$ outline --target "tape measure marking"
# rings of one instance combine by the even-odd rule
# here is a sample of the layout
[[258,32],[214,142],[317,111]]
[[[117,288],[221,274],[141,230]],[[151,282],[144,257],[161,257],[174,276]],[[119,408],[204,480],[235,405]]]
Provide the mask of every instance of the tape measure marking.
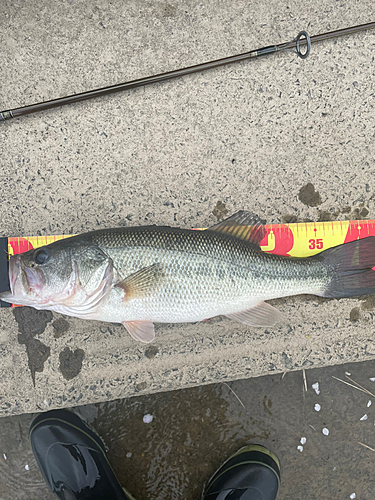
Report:
[[[345,243],[370,236],[375,236],[375,220],[367,220],[357,221],[345,221],[315,222],[288,224],[273,224],[264,226],[266,233],[261,243],[261,249],[266,252],[280,255],[296,257],[308,257],[327,249]],[[7,239],[8,256],[25,252],[31,249],[47,245],[56,241],[74,236],[75,235],[51,235],[47,236],[11,237]],[[7,265],[3,273],[7,274]],[[5,303],[1,302],[2,307],[6,307]],[[205,230],[200,227],[199,230]]]
[[[370,236],[375,236],[375,220],[357,220],[353,221],[312,222],[289,224],[277,224],[265,225],[266,234],[261,243],[261,247],[263,251],[280,255],[285,255],[297,257],[307,257],[318,253],[329,248],[358,239]],[[8,240],[8,249],[9,255],[22,253],[31,249],[40,247],[62,239],[68,238],[75,235],[51,235],[49,236],[11,237]]]

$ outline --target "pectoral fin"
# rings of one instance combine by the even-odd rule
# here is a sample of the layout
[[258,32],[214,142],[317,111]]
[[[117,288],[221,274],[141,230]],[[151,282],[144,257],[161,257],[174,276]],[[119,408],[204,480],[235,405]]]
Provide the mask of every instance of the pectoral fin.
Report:
[[225,316],[229,318],[237,321],[247,325],[259,327],[266,327],[274,325],[281,317],[281,313],[275,308],[269,304],[265,302],[260,302],[258,305],[248,310],[227,315]]
[[164,277],[164,270],[163,265],[159,263],[156,263],[152,265],[141,269],[135,273],[129,276],[122,281],[116,284],[115,287],[121,288],[125,291],[124,302],[133,298],[141,298],[152,295],[159,287]]
[[125,327],[134,340],[139,341],[145,343],[149,343],[154,340],[155,336],[154,325],[151,321],[130,321],[122,323]]

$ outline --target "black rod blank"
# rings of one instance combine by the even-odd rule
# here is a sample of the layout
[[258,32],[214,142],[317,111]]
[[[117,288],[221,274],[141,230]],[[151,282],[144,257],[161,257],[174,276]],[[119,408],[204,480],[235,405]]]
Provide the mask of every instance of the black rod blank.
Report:
[[[0,112],[0,121],[4,121],[9,119],[77,102],[143,86],[164,81],[202,71],[233,63],[263,56],[282,51],[294,49],[299,57],[305,58],[309,55],[311,44],[317,42],[333,38],[375,28],[375,22],[371,22],[366,24],[355,26],[313,36],[310,37],[305,31],[301,31],[294,40],[284,43],[260,48],[256,50],[188,67],[115,85],[93,90],[69,96]],[[304,47],[305,52],[301,52],[301,47]]]

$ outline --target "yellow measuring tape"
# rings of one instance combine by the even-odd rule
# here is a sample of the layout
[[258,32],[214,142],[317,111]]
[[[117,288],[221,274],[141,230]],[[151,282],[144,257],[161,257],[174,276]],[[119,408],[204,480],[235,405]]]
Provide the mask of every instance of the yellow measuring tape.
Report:
[[[281,255],[287,255],[297,257],[307,257],[313,255],[331,247],[370,236],[375,236],[375,220],[356,220],[351,221],[310,222],[306,223],[282,224],[273,224],[264,226],[266,233],[261,243],[262,250],[271,253]],[[62,239],[70,237],[74,235],[59,235],[57,236],[46,236],[12,237],[8,238],[8,250],[9,256],[27,251],[33,248],[41,247]]]
[[[332,247],[370,236],[375,236],[375,220],[356,220],[351,221],[311,222],[301,222],[294,224],[268,224],[264,226],[266,234],[261,242],[261,247],[263,251],[280,255],[289,255],[292,257],[308,257],[315,254]],[[21,236],[8,238],[8,249],[9,255],[13,255],[46,245],[65,238],[69,238],[75,235],[61,235],[57,236]]]
[[[354,221],[343,221],[296,223],[292,224],[273,224],[264,226],[264,236],[261,242],[261,247],[263,251],[279,255],[298,257],[308,257],[334,246],[371,236],[375,236],[375,220],[356,220]],[[4,249],[8,248],[9,256],[25,252],[29,250],[47,245],[56,241],[74,236],[75,235],[51,235],[47,236],[11,237],[1,239]],[[9,287],[7,262],[5,261],[0,273],[0,285],[5,286],[4,291]],[[9,307],[10,305],[0,301],[0,307]]]

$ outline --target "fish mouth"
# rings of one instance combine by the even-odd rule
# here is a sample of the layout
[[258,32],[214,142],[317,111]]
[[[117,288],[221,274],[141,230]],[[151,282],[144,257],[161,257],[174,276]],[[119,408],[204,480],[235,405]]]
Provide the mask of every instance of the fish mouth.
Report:
[[15,293],[15,285],[19,272],[21,263],[19,254],[18,255],[12,256],[9,262],[9,276],[10,290],[12,295],[16,294]]
[[21,266],[23,272],[27,282],[29,289],[29,293],[33,291],[36,295],[40,296],[42,290],[44,285],[45,285],[45,281],[43,273],[38,269],[25,266]]
[[19,299],[24,299],[25,295],[24,285],[27,280],[23,278],[24,274],[21,267],[21,259],[19,255],[14,255],[9,260],[9,268],[8,272],[9,282],[9,286],[10,290],[0,293],[0,299],[6,302],[13,303]]
[[45,283],[45,279],[43,273],[40,269],[29,267],[23,264],[20,254],[11,257],[9,264],[9,277],[10,291],[12,296],[18,296],[22,290],[21,296],[25,293],[28,295],[33,294],[40,296],[42,290]]

